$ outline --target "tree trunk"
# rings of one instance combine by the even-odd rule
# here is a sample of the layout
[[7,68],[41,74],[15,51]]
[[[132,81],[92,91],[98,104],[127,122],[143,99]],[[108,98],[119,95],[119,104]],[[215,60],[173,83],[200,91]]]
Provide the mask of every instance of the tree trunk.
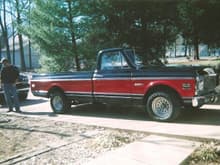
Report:
[[3,24],[1,19],[0,21],[1,23],[2,32],[4,41],[5,41],[7,54],[7,58],[11,63],[10,49],[8,39],[8,32],[6,20],[6,9],[5,0],[3,0]]
[[0,36],[0,59],[2,59],[2,40]]
[[[25,60],[24,57],[24,52],[23,43],[22,34],[18,31],[19,44],[20,50],[20,58],[21,66],[21,70],[24,71],[26,70]],[[16,0],[16,4],[17,16],[17,22],[18,26],[20,26],[22,21],[21,20],[19,6],[19,2],[20,1]]]
[[15,37],[13,33],[13,46],[12,59],[14,65],[15,63],[15,39],[16,35]]
[[21,66],[21,70],[24,71],[26,71],[26,68],[24,56],[23,42],[22,35],[20,34],[18,34],[19,41],[20,53]]
[[75,56],[73,57],[75,58],[76,70],[78,71],[80,70],[80,66],[78,54],[76,42],[74,30],[73,23],[72,9],[71,5],[71,1],[69,0],[67,0],[69,12],[69,20],[71,35],[72,45],[72,49],[73,51]]
[[28,44],[29,50],[29,68],[32,69],[32,56],[31,47],[31,43],[30,39]]
[[194,41],[194,60],[199,60],[199,44],[197,36]]
[[177,53],[176,48],[176,42],[175,40],[174,47],[174,56],[176,59],[176,51]]
[[[28,45],[29,55],[29,69],[32,69],[32,55],[31,44],[30,37],[29,39]],[[30,9],[31,11],[31,0],[29,0],[28,3],[29,3],[28,8],[28,13],[30,17],[30,11],[31,13]],[[30,20],[30,18],[28,22],[29,23],[29,27],[31,23]]]
[[208,44],[207,47],[208,56],[211,56],[210,50],[210,46]]
[[13,23],[14,21],[14,19],[12,15],[15,14],[13,12],[13,8],[11,4],[10,9],[13,14],[11,14],[12,26],[12,64],[15,65],[16,65],[16,64],[15,60],[16,62],[15,57],[15,40],[16,36],[15,27]]
[[187,40],[185,38],[184,42],[185,48],[184,56],[187,57],[188,44]]

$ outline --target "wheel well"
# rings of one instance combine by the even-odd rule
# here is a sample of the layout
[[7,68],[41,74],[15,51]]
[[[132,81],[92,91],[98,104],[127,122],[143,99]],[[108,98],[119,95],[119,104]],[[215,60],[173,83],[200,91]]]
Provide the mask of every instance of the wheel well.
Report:
[[181,101],[181,98],[178,92],[172,88],[168,86],[162,85],[158,86],[156,86],[149,89],[145,95],[143,102],[144,103],[146,103],[147,100],[150,95],[155,92],[160,91],[161,91],[174,94],[177,98],[178,99]]
[[56,91],[63,93],[64,93],[62,89],[59,87],[55,86],[51,88],[48,93],[48,97],[50,97],[51,94]]

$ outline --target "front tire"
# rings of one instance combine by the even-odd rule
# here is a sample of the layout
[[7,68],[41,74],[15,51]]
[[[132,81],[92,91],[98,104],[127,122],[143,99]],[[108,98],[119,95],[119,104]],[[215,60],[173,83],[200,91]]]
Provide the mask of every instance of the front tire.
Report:
[[66,112],[70,109],[70,105],[66,98],[62,92],[56,91],[57,92],[53,92],[51,95],[50,100],[51,107],[54,113],[61,114],[65,113]]
[[22,93],[18,95],[19,99],[22,101],[26,100],[28,96],[28,93]]
[[151,119],[158,121],[172,121],[178,117],[180,113],[181,106],[180,105],[180,101],[177,96],[173,93],[171,92],[167,92],[159,91],[151,94],[148,98],[146,104],[146,109]]

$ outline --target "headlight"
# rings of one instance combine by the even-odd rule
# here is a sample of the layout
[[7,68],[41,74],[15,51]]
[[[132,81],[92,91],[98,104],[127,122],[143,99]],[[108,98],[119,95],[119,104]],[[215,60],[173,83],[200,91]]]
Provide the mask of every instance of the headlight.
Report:
[[199,92],[204,90],[204,77],[202,76],[198,76],[196,79],[196,88],[195,92],[197,92],[194,94],[198,95]]

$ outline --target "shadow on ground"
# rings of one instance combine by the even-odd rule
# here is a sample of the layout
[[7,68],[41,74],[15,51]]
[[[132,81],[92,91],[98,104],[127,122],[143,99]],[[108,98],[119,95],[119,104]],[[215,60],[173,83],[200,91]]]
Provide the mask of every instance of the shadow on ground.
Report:
[[32,105],[39,104],[47,102],[47,100],[45,99],[38,98],[40,99],[28,99],[20,102],[21,106],[28,106]]
[[[41,99],[32,99],[20,100],[20,105],[23,106],[28,106],[38,104],[40,104],[48,101],[44,99],[39,98]],[[6,103],[5,102],[1,102],[1,107],[4,107],[2,108],[6,107]]]
[[[122,106],[112,106],[98,105],[94,105],[89,104],[85,105],[81,105],[74,107],[72,107],[70,111],[67,113],[68,115],[81,116],[97,117],[121,119],[135,120],[148,121],[152,121],[144,110],[143,108],[128,107]],[[172,123],[186,124],[190,124],[211,125],[220,125],[220,110],[214,110],[198,109],[196,110],[183,110],[179,118],[175,121]]]
[[[83,116],[106,118],[123,119],[129,120],[150,121],[152,121],[144,110],[144,108],[137,107],[117,106],[108,106],[101,104],[83,104],[85,105],[80,105],[74,106],[64,115]],[[181,124],[212,125],[220,125],[220,109],[216,110],[211,110],[200,109],[196,110],[184,110],[184,111],[177,120],[172,123],[176,123]],[[44,103],[48,102],[47,104],[50,104],[49,103],[47,99],[43,99],[39,98],[40,99],[28,99],[20,103],[22,107],[28,106],[35,105],[35,106],[39,104],[39,111],[24,111],[23,114],[26,115],[42,115],[53,117],[55,117],[59,115],[53,113],[52,110],[44,109],[43,110],[41,104]]]

